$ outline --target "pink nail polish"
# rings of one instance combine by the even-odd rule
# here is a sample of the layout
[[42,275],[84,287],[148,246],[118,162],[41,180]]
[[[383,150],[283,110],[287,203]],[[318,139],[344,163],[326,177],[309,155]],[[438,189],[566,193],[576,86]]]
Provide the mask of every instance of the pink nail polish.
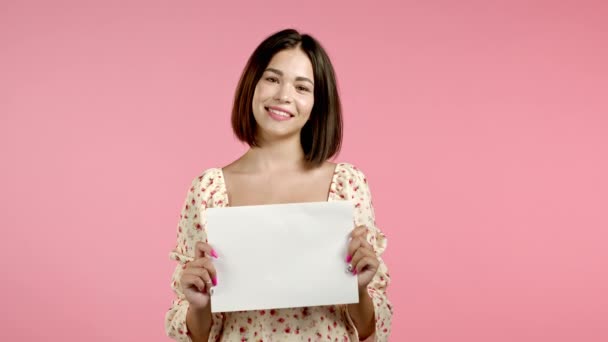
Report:
[[218,278],[214,277],[212,279],[212,283],[215,287],[217,284],[217,279]]
[[350,262],[352,260],[352,256],[351,255],[347,255],[346,260],[346,262]]
[[216,258],[217,260],[218,256],[214,249],[212,249],[210,253],[212,257]]
[[353,275],[356,275],[357,274],[357,270],[355,269],[353,269]]

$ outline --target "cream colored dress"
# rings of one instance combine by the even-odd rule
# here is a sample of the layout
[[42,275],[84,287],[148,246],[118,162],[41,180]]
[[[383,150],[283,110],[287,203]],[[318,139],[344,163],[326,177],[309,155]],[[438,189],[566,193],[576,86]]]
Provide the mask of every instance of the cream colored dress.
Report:
[[[358,334],[345,305],[334,305],[283,309],[214,313],[209,341],[359,341]],[[202,175],[193,180],[192,185],[188,192],[179,220],[176,247],[170,254],[170,258],[178,262],[170,284],[176,296],[165,318],[165,329],[168,336],[178,341],[191,341],[186,324],[186,315],[189,304],[182,293],[179,282],[186,263],[193,260],[193,250],[197,241],[207,241],[205,229],[206,221],[206,208],[229,206],[222,170],[218,168],[205,170]],[[380,257],[386,247],[387,241],[382,232],[376,227],[370,191],[364,174],[351,164],[341,163],[336,166],[329,190],[328,201],[351,200],[355,203],[355,224],[369,227],[367,239],[373,247],[380,261],[379,270],[368,287],[368,291],[374,303],[376,328],[375,341],[387,341],[391,328],[392,308],[386,292],[390,279],[386,266]]]

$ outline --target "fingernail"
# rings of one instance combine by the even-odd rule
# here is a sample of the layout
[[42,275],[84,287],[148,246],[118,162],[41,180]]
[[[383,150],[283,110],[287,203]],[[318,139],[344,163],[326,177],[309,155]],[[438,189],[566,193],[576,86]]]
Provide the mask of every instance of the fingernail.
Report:
[[346,260],[346,262],[350,262],[352,260],[352,256],[351,255],[347,255]]
[[353,269],[353,273],[352,271],[353,275],[355,275],[357,274],[357,270],[355,269]]
[[212,283],[215,287],[217,284],[217,279],[214,275],[214,277],[212,277]]
[[211,256],[217,259],[218,257],[218,256],[214,249],[212,249],[210,255],[211,253]]

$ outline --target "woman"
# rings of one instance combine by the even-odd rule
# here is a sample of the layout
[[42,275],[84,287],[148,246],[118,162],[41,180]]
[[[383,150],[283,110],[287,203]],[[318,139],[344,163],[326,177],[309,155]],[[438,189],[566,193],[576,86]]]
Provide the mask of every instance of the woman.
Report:
[[[323,340],[355,341],[374,336],[377,341],[386,341],[390,332],[392,309],[386,295],[386,288],[389,283],[387,269],[380,256],[386,245],[384,235],[376,228],[370,193],[364,174],[354,166],[344,163],[337,164],[327,161],[339,151],[342,135],[341,108],[333,68],[325,51],[315,39],[308,35],[300,35],[296,30],[284,30],[269,37],[258,46],[248,61],[237,88],[232,115],[232,126],[237,137],[251,147],[245,154],[226,167],[209,169],[193,181],[182,211],[178,227],[177,245],[170,257],[179,262],[172,279],[172,287],[177,296],[166,316],[166,332],[172,338],[182,341],[315,341]],[[213,263],[216,253],[205,237],[206,208],[214,207],[326,201],[351,200],[355,202],[355,226],[352,232],[345,263],[358,280],[360,302],[355,304],[211,314],[210,294],[218,281]]]

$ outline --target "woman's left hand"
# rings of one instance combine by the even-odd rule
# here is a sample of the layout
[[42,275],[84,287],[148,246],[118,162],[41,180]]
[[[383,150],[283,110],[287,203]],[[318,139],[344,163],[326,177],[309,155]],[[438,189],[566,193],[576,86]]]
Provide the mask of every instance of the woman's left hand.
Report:
[[377,257],[371,245],[366,239],[368,228],[365,226],[357,226],[351,233],[351,239],[347,251],[348,254],[346,260],[352,273],[358,276],[358,283],[359,291],[366,290],[367,286],[371,281],[378,270],[379,262]]

